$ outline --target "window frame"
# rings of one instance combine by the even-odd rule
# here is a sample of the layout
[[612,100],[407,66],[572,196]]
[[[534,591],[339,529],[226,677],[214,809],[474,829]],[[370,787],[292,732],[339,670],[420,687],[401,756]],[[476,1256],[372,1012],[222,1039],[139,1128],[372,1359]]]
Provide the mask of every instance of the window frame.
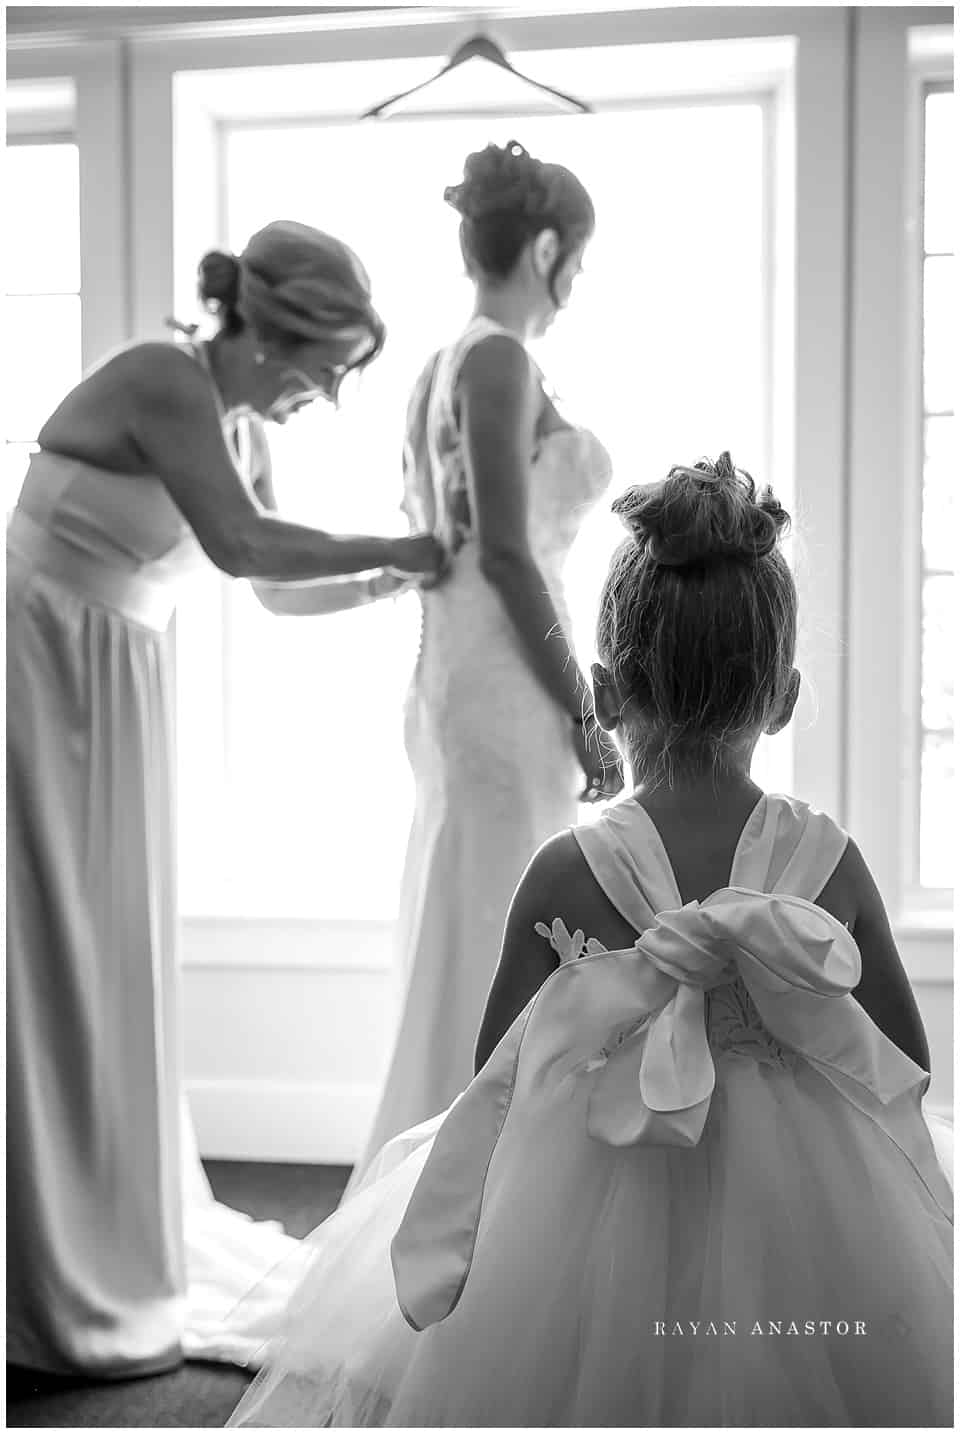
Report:
[[[876,807],[868,798],[876,767],[859,758],[854,737],[874,710],[876,663],[860,661],[855,640],[879,623],[863,553],[856,550],[856,518],[877,502],[864,458],[865,395],[876,383],[858,384],[856,354],[870,339],[855,281],[863,235],[850,217],[863,177],[849,165],[850,145],[868,140],[869,96],[887,82],[906,93],[906,33],[917,26],[944,25],[950,13],[941,7],[843,11],[804,7],[679,9],[515,16],[495,23],[496,37],[510,50],[636,43],[790,40],[796,46],[792,70],[777,92],[777,133],[783,159],[777,169],[779,233],[774,365],[774,472],[793,474],[799,527],[816,538],[806,543],[801,572],[805,622],[819,642],[809,671],[814,698],[797,717],[795,788],[860,833],[896,925],[905,918],[897,858],[872,839]],[[373,11],[354,14],[240,18],[194,26],[135,26],[123,39],[85,41],[22,35],[7,38],[10,76],[76,74],[81,151],[83,284],[99,301],[84,317],[84,363],[126,339],[166,336],[162,321],[175,309],[172,233],[182,221],[174,196],[174,76],[191,71],[397,56],[436,60],[466,38],[474,21],[452,12],[410,15]],[[885,731],[882,746],[898,771],[903,754]],[[944,923],[938,916],[936,970],[942,974]],[[900,676],[887,691],[890,706],[900,708]],[[899,390],[880,384],[881,409]],[[849,98],[855,60],[859,73],[852,113]],[[905,451],[901,412],[894,451]],[[893,155],[902,153],[903,134],[895,137]]]
[[[70,145],[79,151],[74,120],[75,105],[72,99],[68,105],[46,106],[40,105],[27,111],[20,111],[11,116],[7,137],[7,149]],[[79,305],[82,344],[83,303],[82,284],[75,290],[37,290],[28,295],[4,293],[4,303],[23,298],[77,297]],[[3,441],[6,456],[12,448],[36,451],[36,435],[28,439],[19,437],[11,438],[4,432]],[[16,495],[6,493],[6,464],[4,464],[4,505],[8,513],[16,505]],[[78,245],[82,248],[78,232]]]
[[[519,17],[496,25],[497,38],[509,51],[565,50],[608,45],[686,44],[708,48],[714,41],[743,42],[746,51],[775,41],[789,48],[789,61],[771,82],[775,108],[778,278],[772,347],[774,371],[772,441],[774,469],[794,491],[796,508],[823,538],[805,546],[801,576],[807,633],[832,635],[826,643],[812,644],[804,668],[809,679],[795,724],[794,783],[813,804],[843,816],[842,746],[844,677],[838,618],[843,594],[843,557],[827,536],[843,530],[843,499],[836,476],[844,471],[844,300],[847,278],[844,96],[850,40],[849,19],[842,13],[797,9],[756,12],[747,10],[659,11]],[[170,232],[196,252],[217,238],[217,192],[212,185],[203,210],[175,196],[175,150],[179,141],[173,95],[179,77],[192,72],[365,59],[424,58],[426,73],[471,32],[471,22],[443,20],[405,23],[393,15],[375,29],[337,17],[325,25],[313,17],[310,27],[249,27],[244,35],[136,35],[131,41],[131,101],[135,328],[144,337],[158,336],[178,296]],[[216,124],[212,121],[202,142],[209,164],[216,156]],[[797,149],[798,128],[810,141]]]
[[[250,128],[334,128],[350,118],[339,111],[284,114],[258,113],[254,118],[236,111],[232,93],[236,72],[230,72],[221,94],[204,71],[195,76],[177,76],[174,137],[175,151],[189,157],[195,175],[189,185],[178,184],[177,223],[174,250],[174,275],[179,304],[187,314],[194,300],[193,291],[196,254],[212,244],[229,247],[227,228],[227,151],[231,135]],[[774,184],[779,101],[778,90],[787,70],[775,79],[776,66],[787,66],[787,55],[781,50],[779,59],[755,82],[710,93],[695,85],[687,92],[672,90],[667,99],[653,94],[631,100],[608,98],[591,90],[590,100],[597,114],[631,112],[673,104],[689,107],[729,104],[757,104],[763,112],[763,265],[766,329],[764,339],[772,371],[775,328],[773,281],[778,226]],[[223,739],[215,752],[212,746],[203,765],[209,772],[217,771],[224,791],[247,764],[237,750],[230,715],[233,705],[232,674],[238,646],[235,605],[231,601],[231,579],[221,580],[218,620],[221,632],[219,681],[211,682],[207,710],[216,705]],[[762,423],[763,460],[756,471],[769,472],[773,461],[773,415],[779,374],[772,372],[764,396]],[[555,107],[535,99],[518,109],[524,118],[555,114]],[[500,117],[503,111],[465,105],[454,112],[457,118]],[[427,110],[412,110],[395,122],[413,125],[446,117]],[[206,170],[206,203],[198,202],[197,165]],[[793,774],[792,743],[783,765]],[[399,88],[395,79],[384,80],[384,91]],[[315,918],[324,922],[343,919],[330,915]],[[224,919],[238,919],[233,912],[223,912]],[[182,175],[183,168],[175,162],[175,174]],[[215,919],[209,912],[195,919]]]
[[[788,475],[800,514],[824,536],[844,530],[844,499],[837,478],[845,469],[844,367],[844,302],[847,283],[845,102],[851,24],[845,13],[786,8],[760,11],[721,9],[693,12],[678,10],[520,17],[496,23],[497,38],[512,52],[614,45],[743,41],[747,47],[779,40],[794,46],[791,69],[776,83],[777,143],[783,158],[777,171],[779,276],[774,357],[774,472]],[[292,30],[278,25],[254,36],[256,23],[233,35],[138,35],[132,42],[131,92],[134,163],[135,326],[139,334],[159,337],[176,295],[173,258],[167,236],[185,224],[199,236],[201,216],[172,201],[176,134],[172,92],[175,76],[193,71],[398,57],[434,60],[446,55],[471,32],[472,22],[417,18],[406,23],[393,15],[373,30],[367,17],[355,27],[342,15]],[[809,681],[796,718],[794,783],[815,804],[843,816],[844,661],[839,618],[843,596],[843,563],[825,538],[807,547],[803,575],[806,631],[829,636],[809,652],[805,668]],[[797,128],[809,138],[798,152]],[[211,236],[215,195],[209,197]]]
[[[916,758],[919,709],[922,432],[921,303],[922,236],[920,199],[923,85],[931,80],[950,78],[953,32],[941,11],[876,8],[857,10],[855,99],[851,119],[857,163],[850,194],[852,271],[850,318],[849,561],[846,583],[847,710],[846,777],[848,824],[878,881],[909,976],[939,983],[952,980],[952,893],[924,891],[914,879],[919,780]],[[890,304],[877,306],[876,294],[888,295]]]
[[[774,472],[794,474],[800,532],[815,534],[802,571],[804,618],[818,645],[810,674],[816,700],[798,715],[795,790],[852,829],[877,875],[935,1052],[933,1098],[950,1098],[952,943],[944,911],[907,925],[899,869],[902,593],[896,581],[902,532],[901,487],[876,488],[891,452],[908,456],[902,367],[907,309],[901,185],[910,29],[936,25],[949,37],[951,13],[946,7],[674,7],[637,9],[609,0],[601,14],[589,14],[519,13],[490,21],[497,39],[512,51],[643,42],[789,39],[796,45],[793,68],[778,95],[778,139],[785,160],[777,166],[780,284],[776,286]],[[173,82],[176,72],[382,56],[421,57],[425,74],[476,27],[477,13],[429,8],[278,15],[224,7],[222,20],[186,24],[120,6],[110,29],[121,38],[102,41],[103,22],[76,11],[69,35],[12,33],[7,38],[8,75],[83,75],[80,118],[83,284],[98,302],[84,314],[84,363],[129,338],[169,337],[162,320],[174,310],[173,233],[179,222],[173,184]],[[343,1161],[356,1157],[358,1134],[375,1109],[393,1009],[405,976],[390,957],[393,927],[289,921],[262,922],[182,921],[185,1064],[204,1153],[232,1157]],[[888,312],[890,295],[899,312],[886,333],[871,324],[871,309]],[[878,789],[877,771],[894,773],[895,796]],[[290,1017],[310,1011],[309,1035]],[[878,508],[884,516],[882,532],[869,533]],[[862,355],[875,350],[878,361],[863,372]],[[892,637],[898,643],[896,663],[887,662]]]
[[907,728],[904,734],[904,806],[908,819],[904,821],[901,857],[901,883],[904,910],[923,923],[933,921],[952,907],[953,894],[950,888],[927,888],[920,883],[921,799],[922,750],[925,731],[922,721],[922,626],[924,581],[928,573],[924,560],[922,535],[925,432],[928,417],[923,390],[923,320],[926,262],[923,222],[923,204],[926,96],[953,89],[947,57],[923,52],[911,58],[908,103],[908,231],[917,238],[908,257],[908,300],[910,319],[906,384],[906,428],[911,460],[907,469],[913,491],[908,494],[909,512],[904,530],[908,538],[905,554],[906,613],[904,707]]
[[[7,39],[7,75],[9,81],[68,82],[73,86],[74,101],[68,138],[78,145],[80,172],[81,295],[87,294],[87,304],[81,298],[81,362],[84,370],[131,337],[127,214],[130,156],[125,138],[128,102],[125,47],[118,39],[62,43],[54,37],[42,44],[28,36],[10,35]],[[16,129],[35,134],[39,143],[54,137],[43,130],[42,107],[36,116],[23,116],[10,138],[19,138]],[[65,116],[63,111],[53,122],[62,137]]]

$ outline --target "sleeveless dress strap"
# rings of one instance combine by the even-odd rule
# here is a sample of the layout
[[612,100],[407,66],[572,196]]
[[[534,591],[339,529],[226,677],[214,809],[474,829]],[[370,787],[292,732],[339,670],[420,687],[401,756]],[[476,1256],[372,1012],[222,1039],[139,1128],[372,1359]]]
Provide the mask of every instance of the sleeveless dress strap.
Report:
[[847,847],[848,835],[831,817],[796,799],[780,795],[767,795],[762,798],[746,823],[735,853],[730,876],[730,885],[760,891],[797,896],[814,902],[834,872]]
[[440,351],[436,358],[424,403],[425,444],[421,438],[419,454],[413,453],[413,468],[409,464],[404,507],[407,512],[420,511],[432,519],[429,525],[448,549],[454,553],[469,535],[472,527],[466,495],[466,472],[460,431],[454,403],[454,396],[461,369],[469,353],[483,340],[494,335],[506,335],[524,350],[523,342],[508,328],[485,316],[478,316],[471,320],[458,339]]
[[428,411],[435,378],[442,350],[432,355],[418,377],[407,405],[403,450],[403,478],[404,488],[401,509],[409,520],[412,531],[435,531],[439,509],[431,467],[428,427]]
[[613,906],[635,930],[642,931],[651,925],[660,911],[679,908],[682,902],[670,861],[655,825],[641,805],[632,797],[608,807],[596,822],[572,829],[572,833],[595,879]]
[[[819,896],[843,855],[849,837],[831,818],[795,799],[779,795],[764,795],[758,802],[743,829],[734,854],[728,885],[755,891],[791,895],[813,901]],[[670,860],[655,824],[634,797],[610,806],[596,822],[572,831],[593,876],[613,906],[638,932],[648,928],[660,912],[677,909],[683,904]]]
[[507,337],[523,348],[539,380],[543,382],[542,372],[527,350],[521,339],[511,330],[496,321],[485,316],[478,316],[472,319],[458,339],[441,351],[434,371],[430,405],[431,426],[436,426],[437,419],[446,424],[453,424],[453,397],[462,367],[469,353],[481,342],[489,337],[498,335]]

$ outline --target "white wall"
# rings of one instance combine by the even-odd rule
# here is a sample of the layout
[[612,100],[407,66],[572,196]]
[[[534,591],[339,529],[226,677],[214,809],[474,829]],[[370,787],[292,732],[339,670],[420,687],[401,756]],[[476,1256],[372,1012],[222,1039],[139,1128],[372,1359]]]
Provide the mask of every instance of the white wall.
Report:
[[[202,1153],[216,1157],[350,1163],[373,1116],[396,1017],[397,991],[389,965],[391,928],[385,924],[337,923],[318,942],[315,923],[218,922],[213,937],[206,922],[186,922],[184,932],[185,1053],[191,1103]],[[270,959],[271,949],[292,952],[278,964]]]

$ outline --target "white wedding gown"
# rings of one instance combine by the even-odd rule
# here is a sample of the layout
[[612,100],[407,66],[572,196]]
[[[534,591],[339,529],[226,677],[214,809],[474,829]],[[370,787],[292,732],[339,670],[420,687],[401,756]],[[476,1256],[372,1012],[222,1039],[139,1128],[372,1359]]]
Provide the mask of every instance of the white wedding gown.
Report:
[[[507,909],[525,866],[545,839],[577,821],[577,794],[583,779],[575,759],[569,719],[535,677],[502,599],[480,571],[478,546],[471,531],[463,454],[453,397],[460,368],[470,348],[491,334],[508,332],[481,316],[426,370],[412,397],[408,421],[405,507],[414,529],[434,529],[456,552],[452,575],[436,589],[424,591],[421,649],[406,709],[405,740],[416,783],[416,805],[401,891],[397,947],[405,995],[399,1029],[379,1108],[351,1189],[384,1142],[449,1105],[471,1078],[475,1042],[499,952]],[[563,584],[563,569],[583,522],[610,484],[610,457],[595,436],[584,428],[564,427],[541,437],[531,458],[528,540],[567,635],[571,629]]]

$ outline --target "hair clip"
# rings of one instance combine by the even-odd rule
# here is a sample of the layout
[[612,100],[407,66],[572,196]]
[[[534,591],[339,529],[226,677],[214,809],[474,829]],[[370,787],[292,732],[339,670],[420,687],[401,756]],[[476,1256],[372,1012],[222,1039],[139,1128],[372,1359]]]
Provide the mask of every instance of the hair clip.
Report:
[[186,324],[178,320],[174,316],[169,316],[164,319],[164,325],[173,331],[184,335],[189,338],[194,338],[199,331],[199,324]]

